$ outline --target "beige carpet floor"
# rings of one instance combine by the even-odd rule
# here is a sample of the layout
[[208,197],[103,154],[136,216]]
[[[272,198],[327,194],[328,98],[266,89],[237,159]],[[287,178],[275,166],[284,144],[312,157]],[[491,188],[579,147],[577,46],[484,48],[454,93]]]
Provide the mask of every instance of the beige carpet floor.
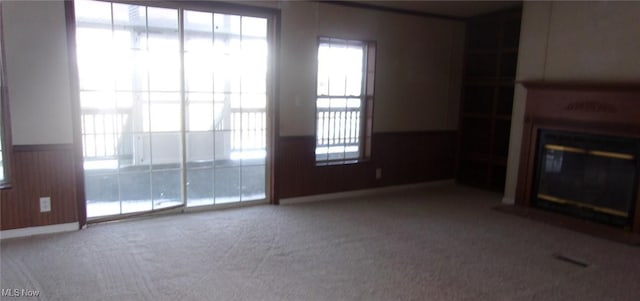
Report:
[[[500,195],[451,184],[446,184],[376,196],[281,206],[262,205],[253,207],[156,217],[95,225],[77,232],[1,241],[1,289],[38,289],[42,300],[640,300],[640,248],[609,241],[534,221],[497,212],[490,208],[499,203]],[[558,254],[586,263],[585,267],[556,259]]]

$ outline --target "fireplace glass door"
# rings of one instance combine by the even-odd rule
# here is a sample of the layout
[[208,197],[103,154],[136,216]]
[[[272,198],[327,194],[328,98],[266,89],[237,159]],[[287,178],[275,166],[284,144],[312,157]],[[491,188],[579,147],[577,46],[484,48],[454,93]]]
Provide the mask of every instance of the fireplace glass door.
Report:
[[534,206],[594,221],[624,227],[631,225],[633,208],[637,195],[637,179],[639,167],[638,158],[640,142],[636,139],[547,130],[541,130],[539,137],[536,179],[533,198]]

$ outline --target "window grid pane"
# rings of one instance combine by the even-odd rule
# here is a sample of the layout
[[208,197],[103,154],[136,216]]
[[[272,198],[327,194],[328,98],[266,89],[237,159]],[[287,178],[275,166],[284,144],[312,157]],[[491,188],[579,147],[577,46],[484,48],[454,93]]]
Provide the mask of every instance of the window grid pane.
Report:
[[[186,204],[190,206],[266,199],[267,91],[268,42],[268,19],[264,18],[128,4],[76,0],[76,42],[80,84],[81,122],[87,193],[88,218],[152,210]],[[182,190],[186,191],[186,201],[182,197]],[[182,146],[182,134],[187,139]],[[181,177],[186,172],[186,183]],[[101,185],[102,180],[110,185]]]
[[362,128],[365,105],[364,100],[365,93],[364,88],[365,67],[367,48],[366,44],[360,41],[346,40],[322,37],[319,42],[318,51],[318,62],[316,112],[316,161],[327,161],[346,162],[362,158]]
[[267,37],[267,19],[226,14],[185,11],[185,34],[192,45],[207,45],[208,51],[185,48],[185,54],[193,63],[185,62],[185,69],[187,101],[187,206],[200,206],[262,199],[266,198],[266,183],[263,179],[266,168],[266,83],[268,48]]

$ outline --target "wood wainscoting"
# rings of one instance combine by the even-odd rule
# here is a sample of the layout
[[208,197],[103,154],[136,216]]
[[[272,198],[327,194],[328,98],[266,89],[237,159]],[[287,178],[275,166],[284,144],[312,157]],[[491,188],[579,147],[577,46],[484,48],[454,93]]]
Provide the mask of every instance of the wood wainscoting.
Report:
[[[278,203],[278,199],[347,191],[386,186],[450,179],[454,176],[454,163],[456,148],[457,130],[445,130],[441,131],[397,132],[373,133],[372,153],[370,160],[352,164],[317,166],[315,160],[315,136],[283,136],[279,138],[276,159],[276,167],[274,183],[276,192],[274,202]],[[376,179],[376,168],[382,168],[382,179]]]
[[[306,136],[280,137],[276,157],[274,186],[275,190],[274,200],[277,204],[278,199],[347,191],[379,187],[441,180],[453,178],[457,134],[455,130],[437,131],[374,133],[371,159],[360,163],[340,165],[316,166],[315,157],[315,136]],[[0,191],[0,230],[4,230],[80,222],[78,203],[78,184],[76,178],[76,164],[74,158],[74,147],[71,143],[59,145],[36,145],[14,146],[12,188]],[[39,197],[51,197],[52,211],[43,213],[39,209]],[[382,179],[376,179],[376,168],[382,168]]]
[[[13,147],[12,168],[12,185],[10,189],[1,190],[0,195],[0,230],[6,230],[78,222],[78,210],[74,153],[74,144],[56,144],[54,145],[18,145]],[[40,213],[39,197],[51,197],[51,211]]]

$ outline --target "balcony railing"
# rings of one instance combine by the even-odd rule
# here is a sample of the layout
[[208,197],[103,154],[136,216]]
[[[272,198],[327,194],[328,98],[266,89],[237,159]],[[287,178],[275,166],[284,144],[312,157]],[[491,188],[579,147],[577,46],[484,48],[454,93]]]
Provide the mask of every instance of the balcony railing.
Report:
[[318,117],[317,139],[316,143],[318,148],[326,147],[330,148],[334,146],[357,147],[360,143],[360,123],[361,113],[360,108],[355,107],[353,108],[317,108]]
[[[113,162],[112,166],[117,160],[126,160],[135,165],[139,160],[133,160],[135,152],[142,153],[145,143],[136,145],[136,139],[148,135],[148,133],[134,132],[132,124],[135,123],[131,109],[117,109],[109,110],[84,108],[82,112],[82,121],[83,153],[85,162]],[[228,111],[211,129],[218,131],[229,131],[227,153],[222,155],[227,159],[242,159],[260,157],[264,157],[266,149],[266,127],[267,121],[265,109],[260,108],[250,109],[235,108]],[[97,164],[98,168],[112,165]],[[162,157],[162,154],[154,154],[155,157]]]
[[131,156],[133,147],[131,142],[126,139],[122,139],[124,133],[131,133],[130,126],[131,109],[113,109],[109,110],[101,109],[88,109],[84,108],[81,114],[83,146],[83,155],[86,160],[102,160],[117,159],[123,156]]
[[[94,109],[83,109],[82,113],[83,139],[83,150],[85,161],[132,160],[135,150],[134,139],[136,135],[132,131],[132,114],[131,109],[116,109],[112,110]],[[318,108],[318,132],[316,144],[317,149],[323,149],[322,153],[343,152],[357,152],[360,144],[361,118],[360,108]],[[218,131],[223,130],[222,124],[228,124],[230,131],[229,152],[240,158],[258,152],[264,152],[266,148],[266,129],[267,119],[265,109],[258,108],[254,109],[231,109],[228,115],[229,124],[225,122],[224,118],[213,127]]]
[[249,109],[239,109],[231,109],[230,119],[231,125],[231,152],[246,152],[262,150],[266,150],[266,126],[267,122],[265,109],[261,108]]

